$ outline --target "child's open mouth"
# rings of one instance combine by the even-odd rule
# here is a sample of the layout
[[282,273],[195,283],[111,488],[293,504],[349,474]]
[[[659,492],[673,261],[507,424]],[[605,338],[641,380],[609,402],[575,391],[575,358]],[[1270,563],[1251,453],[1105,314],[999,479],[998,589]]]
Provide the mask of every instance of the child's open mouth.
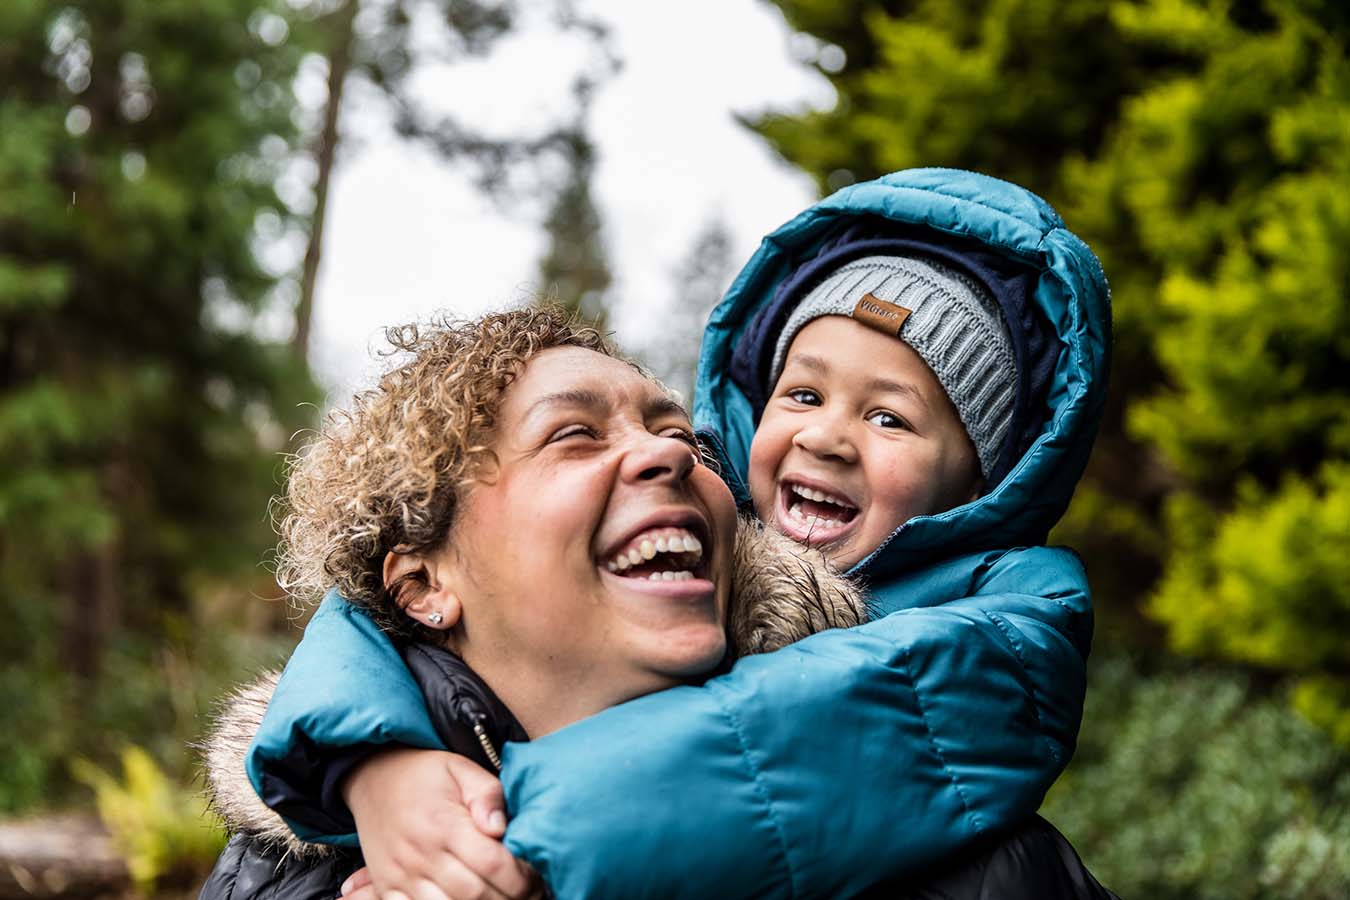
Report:
[[791,480],[783,480],[779,486],[778,523],[781,530],[795,540],[813,545],[818,545],[837,541],[851,530],[860,510],[851,500],[837,493]]

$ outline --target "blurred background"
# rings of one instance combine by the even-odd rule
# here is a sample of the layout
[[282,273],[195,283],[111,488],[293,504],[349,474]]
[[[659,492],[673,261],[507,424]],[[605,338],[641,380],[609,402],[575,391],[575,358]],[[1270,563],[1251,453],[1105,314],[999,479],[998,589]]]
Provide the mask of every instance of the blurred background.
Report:
[[1126,898],[1342,898],[1350,895],[1350,6],[1334,0],[698,0],[663,6],[607,0],[7,0],[0,4],[0,617],[0,897],[175,896],[193,890],[223,840],[203,811],[192,742],[223,689],[286,656],[304,622],[270,577],[269,499],[282,488],[284,461],[326,409],[372,379],[381,327],[447,308],[468,315],[547,294],[598,319],[675,386],[689,387],[703,319],[762,235],[826,192],[906,166],[951,165],[1007,177],[1044,195],[1100,254],[1113,287],[1116,341],[1111,403],[1091,468],[1055,538],[1083,553],[1099,606],[1087,715],[1077,755],[1044,807],[1103,881]]

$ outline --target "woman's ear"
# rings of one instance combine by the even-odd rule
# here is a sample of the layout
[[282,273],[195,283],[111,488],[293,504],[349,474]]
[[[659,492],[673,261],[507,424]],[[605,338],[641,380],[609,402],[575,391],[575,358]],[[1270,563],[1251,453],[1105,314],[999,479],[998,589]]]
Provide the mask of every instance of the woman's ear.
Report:
[[392,550],[386,555],[383,565],[383,579],[386,590],[391,593],[396,604],[408,615],[420,623],[435,630],[448,630],[458,623],[462,613],[462,606],[445,573],[436,561],[419,552],[402,553]]

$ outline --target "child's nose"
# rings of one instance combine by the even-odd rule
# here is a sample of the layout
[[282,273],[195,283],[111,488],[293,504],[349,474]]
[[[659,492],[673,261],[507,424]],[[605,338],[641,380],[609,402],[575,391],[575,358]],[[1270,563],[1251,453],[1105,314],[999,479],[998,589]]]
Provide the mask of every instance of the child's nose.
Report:
[[847,427],[839,422],[818,420],[801,429],[794,435],[793,445],[821,459],[831,459],[849,463],[856,462],[858,457],[857,449]]

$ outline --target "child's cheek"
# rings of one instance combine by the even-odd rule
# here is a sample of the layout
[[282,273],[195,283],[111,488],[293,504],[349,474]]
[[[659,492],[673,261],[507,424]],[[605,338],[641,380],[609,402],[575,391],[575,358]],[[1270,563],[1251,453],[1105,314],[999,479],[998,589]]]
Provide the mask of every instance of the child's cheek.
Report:
[[874,479],[870,485],[873,497],[879,500],[878,506],[884,509],[889,530],[896,528],[913,517],[927,512],[925,498],[928,493],[924,480],[934,478],[931,472],[925,473],[922,465],[912,458],[891,459],[880,471],[874,470],[868,474]]
[[762,427],[755,435],[751,447],[748,468],[748,484],[756,514],[761,519],[767,519],[772,516],[773,508],[774,479],[777,468],[777,462],[769,446],[770,442],[765,437],[765,431]]

